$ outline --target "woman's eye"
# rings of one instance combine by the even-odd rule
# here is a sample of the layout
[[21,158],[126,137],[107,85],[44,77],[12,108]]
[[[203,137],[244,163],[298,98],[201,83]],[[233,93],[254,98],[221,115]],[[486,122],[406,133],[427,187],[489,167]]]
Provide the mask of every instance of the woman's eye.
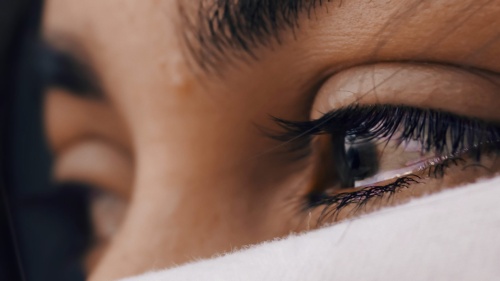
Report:
[[[338,214],[343,208],[351,207],[356,210],[366,205],[376,198],[383,198],[394,195],[400,191],[409,189],[416,194],[425,194],[452,185],[474,181],[481,177],[492,176],[500,170],[500,164],[496,157],[500,151],[500,125],[494,122],[460,116],[450,113],[434,110],[392,105],[382,105],[362,106],[355,105],[330,112],[319,119],[309,122],[294,122],[278,120],[279,124],[286,130],[286,136],[294,140],[306,137],[317,138],[329,138],[328,142],[317,142],[322,144],[326,143],[331,148],[323,150],[331,154],[331,164],[318,167],[331,177],[315,186],[306,199],[308,208],[324,207],[323,214]],[[319,153],[323,153],[321,149],[316,149]]]

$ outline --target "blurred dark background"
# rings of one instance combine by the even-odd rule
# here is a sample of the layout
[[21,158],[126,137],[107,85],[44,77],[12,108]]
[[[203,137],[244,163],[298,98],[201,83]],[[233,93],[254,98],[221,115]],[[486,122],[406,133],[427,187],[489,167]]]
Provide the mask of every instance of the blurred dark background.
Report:
[[34,0],[0,0],[0,214],[0,280],[26,280],[30,281],[61,280],[84,280],[75,255],[72,240],[77,234],[74,228],[68,226],[67,218],[56,209],[38,204],[28,204],[27,198],[37,198],[42,194],[50,192],[52,187],[49,179],[51,162],[50,155],[43,138],[42,117],[42,90],[33,49],[39,37],[40,19],[42,8],[42,1]]

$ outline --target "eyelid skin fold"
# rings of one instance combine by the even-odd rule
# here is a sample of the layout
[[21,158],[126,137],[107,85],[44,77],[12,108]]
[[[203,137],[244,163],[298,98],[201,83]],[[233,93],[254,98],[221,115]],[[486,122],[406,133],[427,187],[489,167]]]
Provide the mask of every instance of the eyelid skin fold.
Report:
[[460,115],[475,117],[491,121],[500,121],[500,116],[496,116],[500,103],[498,96],[500,92],[500,77],[484,72],[470,71],[460,68],[435,64],[383,63],[350,68],[334,75],[323,84],[318,93],[311,114],[312,120],[317,119],[330,110],[347,106],[355,103],[362,104],[404,104],[410,106],[448,111]]

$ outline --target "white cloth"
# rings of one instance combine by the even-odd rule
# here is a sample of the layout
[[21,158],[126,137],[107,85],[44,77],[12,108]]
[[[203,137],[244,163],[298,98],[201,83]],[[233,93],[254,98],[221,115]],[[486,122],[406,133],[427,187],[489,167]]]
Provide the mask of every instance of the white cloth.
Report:
[[294,280],[292,281],[348,280],[500,280],[500,177],[471,185],[450,190],[415,200],[403,205],[389,208],[349,221],[332,226],[279,240],[264,243],[244,250],[162,271],[154,272],[125,280],[130,281],[202,280],[261,281]]

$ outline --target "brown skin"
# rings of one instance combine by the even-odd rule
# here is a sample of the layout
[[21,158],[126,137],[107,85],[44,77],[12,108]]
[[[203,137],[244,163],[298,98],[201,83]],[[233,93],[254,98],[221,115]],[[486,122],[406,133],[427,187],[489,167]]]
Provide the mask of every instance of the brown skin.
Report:
[[[313,19],[303,18],[295,39],[290,31],[283,34],[283,43],[271,49],[261,47],[256,54],[261,60],[249,63],[235,63],[223,71],[222,77],[206,75],[194,66],[178,33],[182,28],[174,0],[152,1],[116,0],[48,0],[45,8],[43,34],[51,44],[81,57],[96,70],[106,95],[105,100],[91,100],[70,96],[62,90],[54,89],[48,91],[46,103],[46,129],[56,158],[55,177],[59,180],[78,180],[92,184],[127,202],[126,213],[115,234],[105,235],[89,256],[87,264],[93,281],[110,280],[186,262],[313,227],[307,212],[300,212],[300,200],[318,181],[321,150],[302,160],[293,160],[293,155],[280,151],[279,143],[265,136],[257,127],[277,128],[268,115],[295,120],[306,120],[343,103],[341,92],[343,86],[354,92],[367,94],[362,102],[371,103],[377,102],[425,106],[500,121],[498,98],[493,97],[500,89],[500,52],[500,2],[471,0],[410,1],[360,0],[344,1],[339,9],[335,3],[329,4],[329,10],[319,8]],[[405,71],[412,83],[402,83],[401,77],[390,75],[371,84],[359,82],[358,76],[375,77],[375,69],[396,72]],[[459,85],[452,91],[443,91],[443,78],[447,85]],[[442,79],[427,79],[425,74],[442,75]],[[96,216],[96,225],[108,223],[100,216]],[[465,107],[472,94],[474,107]],[[477,72],[487,75],[492,79],[479,79]],[[400,62],[395,64],[378,64],[387,61]],[[380,84],[384,91],[373,91]],[[476,176],[466,174],[464,181]],[[424,62],[426,67],[414,66]],[[122,220],[111,216],[110,220]]]

